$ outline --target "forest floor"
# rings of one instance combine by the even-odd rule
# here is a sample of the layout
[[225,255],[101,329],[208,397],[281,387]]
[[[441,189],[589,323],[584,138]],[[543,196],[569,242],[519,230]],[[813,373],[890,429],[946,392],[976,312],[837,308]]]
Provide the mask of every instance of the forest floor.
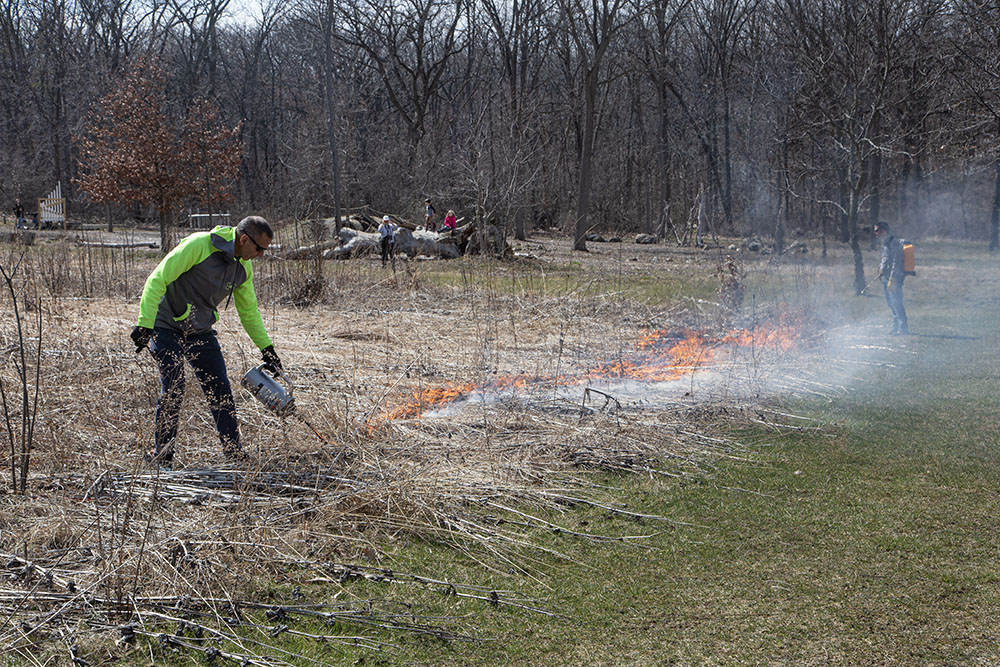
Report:
[[[190,382],[177,445],[178,470],[152,472],[142,458],[150,445],[158,378],[151,358],[133,353],[128,339],[143,281],[158,259],[156,251],[77,248],[57,234],[31,248],[15,276],[32,401],[34,364],[40,348],[39,397],[26,494],[9,493],[23,395],[17,368],[21,348],[9,293],[0,298],[4,394],[12,425],[0,458],[7,493],[0,498],[0,651],[11,664],[120,664],[200,664],[215,655],[246,664],[478,663],[635,664],[691,663],[990,664],[1000,660],[993,614],[1000,591],[996,545],[1000,454],[996,449],[997,266],[981,246],[929,240],[918,245],[918,275],[905,283],[912,337],[889,337],[885,300],[853,296],[848,253],[840,248],[779,258],[734,253],[747,291],[738,310],[719,303],[726,251],[595,243],[590,253],[573,253],[565,239],[541,237],[515,244],[518,260],[402,261],[393,273],[372,257],[334,262],[256,261],[255,280],[264,319],[294,383],[298,416],[280,420],[236,388],[247,466],[225,466],[204,400]],[[222,311],[218,331],[233,384],[259,359],[232,310]],[[0,264],[10,273],[20,249],[0,247]]]

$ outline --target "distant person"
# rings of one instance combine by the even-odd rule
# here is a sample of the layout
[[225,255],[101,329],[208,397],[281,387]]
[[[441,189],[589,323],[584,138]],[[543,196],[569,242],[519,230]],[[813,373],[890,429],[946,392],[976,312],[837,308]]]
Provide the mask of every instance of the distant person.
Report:
[[893,316],[892,335],[905,335],[909,334],[907,317],[903,303],[903,283],[905,278],[903,258],[903,242],[894,235],[889,224],[881,221],[874,226],[874,233],[881,241],[881,259],[878,275],[882,280],[886,300]]
[[435,210],[429,198],[425,200],[425,229],[429,231],[436,231],[436,223],[434,219]]
[[37,211],[32,214],[32,225],[35,230],[40,229],[40,224]]
[[382,266],[384,269],[388,260],[391,260],[394,269],[394,252],[395,236],[398,226],[391,221],[390,217],[386,214],[383,218],[378,230],[380,237],[380,242]]
[[453,233],[456,228],[457,222],[456,216],[453,210],[449,210],[446,215],[443,221],[443,229],[452,231]]
[[254,288],[251,260],[262,256],[272,242],[273,232],[267,221],[260,216],[248,216],[233,227],[220,225],[211,230],[190,234],[163,258],[147,279],[141,297],[138,321],[130,335],[138,354],[147,344],[159,367],[161,386],[156,406],[153,463],[165,468],[172,467],[180,411],[185,385],[185,360],[191,365],[205,395],[227,460],[240,460],[242,455],[234,400],[221,349],[214,328],[220,304],[233,302],[243,327],[260,351],[264,362],[274,374],[283,369],[261,317]]
[[20,200],[16,200],[14,210],[14,214],[17,221],[15,226],[19,229],[25,228],[26,222],[24,207],[21,203]]

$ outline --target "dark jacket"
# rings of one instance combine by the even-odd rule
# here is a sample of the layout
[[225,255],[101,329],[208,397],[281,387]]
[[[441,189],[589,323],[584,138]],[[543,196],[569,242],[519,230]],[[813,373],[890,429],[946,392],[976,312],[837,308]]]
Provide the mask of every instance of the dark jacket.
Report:
[[890,280],[893,280],[900,285],[905,277],[903,263],[903,241],[891,234],[883,239],[882,246],[881,260],[879,269],[883,282],[886,283]]

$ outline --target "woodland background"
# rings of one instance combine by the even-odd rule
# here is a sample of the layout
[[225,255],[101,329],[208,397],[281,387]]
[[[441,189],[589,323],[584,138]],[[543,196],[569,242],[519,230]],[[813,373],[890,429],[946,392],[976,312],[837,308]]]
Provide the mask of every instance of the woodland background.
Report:
[[[220,123],[238,130],[242,156],[229,207],[284,220],[331,216],[356,206],[420,218],[425,196],[433,199],[441,215],[448,208],[500,224],[517,238],[536,228],[559,228],[573,234],[579,250],[589,230],[641,231],[671,238],[696,221],[720,233],[782,238],[789,227],[851,243],[857,256],[866,225],[879,218],[903,224],[908,236],[947,235],[986,240],[996,249],[1000,185],[1000,7],[991,2],[960,0],[310,0],[237,5],[229,0],[2,0],[0,12],[0,207],[9,212],[18,196],[30,206],[61,180],[73,217],[106,214],[76,187],[79,153],[99,100],[113,89],[140,55],[154,58],[166,73],[167,110],[181,123],[206,99],[218,106]],[[155,206],[119,203],[114,215],[140,221],[155,213]]]

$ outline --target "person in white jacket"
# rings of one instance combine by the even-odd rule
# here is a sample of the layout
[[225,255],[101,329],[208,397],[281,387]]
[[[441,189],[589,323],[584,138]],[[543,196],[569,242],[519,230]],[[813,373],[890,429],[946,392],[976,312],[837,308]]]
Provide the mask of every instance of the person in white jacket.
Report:
[[382,267],[385,268],[387,260],[391,260],[394,269],[394,253],[395,235],[398,229],[397,225],[393,223],[388,215],[384,215],[378,229],[380,240]]

